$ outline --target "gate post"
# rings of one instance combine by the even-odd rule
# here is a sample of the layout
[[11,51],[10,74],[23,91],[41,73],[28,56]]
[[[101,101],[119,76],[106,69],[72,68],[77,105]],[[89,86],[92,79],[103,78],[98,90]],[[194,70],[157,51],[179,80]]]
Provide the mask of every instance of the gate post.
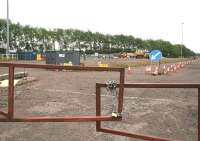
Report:
[[122,113],[123,107],[123,103],[124,89],[125,74],[125,69],[122,69],[120,72],[120,85],[119,83],[120,87],[119,85],[119,90],[118,105],[118,113]]
[[13,119],[14,113],[14,67],[13,65],[9,65],[9,80],[8,95],[8,119],[11,120]]
[[[100,116],[101,114],[101,98],[100,93],[101,95],[101,89],[97,83],[96,86],[96,116]],[[100,131],[99,130],[101,127],[101,123],[102,122],[98,121],[96,123],[96,131]]]
[[200,88],[198,88],[198,141],[200,141]]

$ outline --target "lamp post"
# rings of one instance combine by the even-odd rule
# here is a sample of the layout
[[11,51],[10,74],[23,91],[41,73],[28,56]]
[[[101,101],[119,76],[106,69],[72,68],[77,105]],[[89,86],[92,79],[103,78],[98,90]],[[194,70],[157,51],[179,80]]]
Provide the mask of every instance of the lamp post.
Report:
[[86,59],[86,52],[85,54],[86,49],[84,48],[81,50],[84,52],[83,57],[84,62]]
[[181,26],[182,30],[181,33],[182,31],[181,40],[181,59],[183,56],[182,52],[183,44],[183,27],[184,23],[182,21]]
[[10,53],[9,52],[9,0],[7,0],[7,43],[6,54]]
[[109,43],[109,59],[111,59],[111,43]]

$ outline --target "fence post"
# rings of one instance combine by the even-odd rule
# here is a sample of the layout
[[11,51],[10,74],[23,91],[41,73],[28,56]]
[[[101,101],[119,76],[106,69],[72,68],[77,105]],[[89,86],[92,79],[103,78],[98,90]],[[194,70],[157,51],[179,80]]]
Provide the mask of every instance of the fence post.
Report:
[[125,76],[125,69],[122,69],[120,72],[120,84],[118,85],[120,85],[119,89],[118,104],[118,113],[122,113],[123,107],[123,98],[124,92],[124,88],[123,84],[124,86]]
[[13,65],[9,65],[9,80],[8,95],[8,116],[9,120],[13,119],[14,113],[14,67]]
[[[101,95],[101,90],[98,84],[96,84],[96,116],[100,116],[101,114],[101,96],[100,93]],[[99,130],[101,127],[101,123],[102,122],[98,121],[96,123],[96,131],[100,131]]]

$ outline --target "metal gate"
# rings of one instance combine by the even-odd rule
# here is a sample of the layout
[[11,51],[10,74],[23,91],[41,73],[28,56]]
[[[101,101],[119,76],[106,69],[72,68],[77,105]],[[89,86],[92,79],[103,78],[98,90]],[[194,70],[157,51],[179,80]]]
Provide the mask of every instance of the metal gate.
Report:
[[84,116],[74,116],[54,117],[48,117],[44,116],[38,117],[15,117],[14,114],[14,76],[15,68],[30,68],[49,69],[69,70],[88,71],[107,71],[118,72],[120,73],[119,78],[120,86],[118,102],[118,112],[120,113],[122,112],[123,98],[123,94],[124,90],[123,89],[122,84],[124,84],[124,80],[125,70],[122,68],[115,68],[91,67],[71,66],[52,65],[24,64],[4,63],[0,63],[0,67],[8,67],[9,69],[9,78],[8,97],[8,112],[0,111],[0,115],[2,115],[5,117],[0,119],[0,122],[76,122],[103,121],[115,121],[120,119],[118,118],[114,118],[111,116],[95,116],[97,115],[91,116],[86,115]]
[[[200,84],[194,83],[157,83],[134,83],[130,84],[123,84],[123,88],[194,88],[198,89],[198,141],[200,141]],[[96,130],[97,132],[101,132],[113,134],[128,137],[133,138],[146,140],[153,141],[172,141],[172,140],[165,138],[153,136],[140,134],[133,133],[116,130],[105,128],[101,126],[101,121],[97,121],[96,124]],[[101,88],[104,88],[108,86],[105,84],[96,83],[96,96],[100,98],[97,98],[97,107],[101,107],[100,97],[101,93]],[[96,115],[97,116],[101,116],[101,112],[100,108],[97,108]],[[118,88],[121,85],[117,85]]]
[[153,136],[132,133],[105,128],[101,126],[101,122],[104,121],[118,121],[122,120],[123,117],[119,116],[117,117],[101,115],[101,88],[106,87],[107,87],[107,84],[103,84],[97,83],[96,86],[96,115],[92,116],[84,115],[86,116],[75,116],[53,117],[48,117],[44,116],[36,117],[15,117],[14,114],[14,76],[15,68],[28,68],[51,69],[62,69],[67,70],[90,71],[110,71],[119,72],[120,74],[119,81],[120,83],[116,85],[119,89],[118,104],[117,113],[122,113],[123,106],[124,88],[197,88],[198,90],[198,141],[200,141],[200,88],[200,84],[192,83],[174,83],[176,84],[168,83],[140,83],[128,84],[124,84],[125,74],[125,70],[122,68],[115,68],[93,67],[70,66],[50,65],[45,65],[27,64],[5,63],[0,63],[0,67],[5,67],[9,68],[9,76],[8,99],[8,112],[0,111],[0,115],[4,116],[2,117],[4,118],[0,118],[0,122],[92,122],[90,121],[96,122],[96,131],[99,132],[111,133],[112,134],[123,136],[134,138],[147,140],[152,141],[170,141],[169,139]]

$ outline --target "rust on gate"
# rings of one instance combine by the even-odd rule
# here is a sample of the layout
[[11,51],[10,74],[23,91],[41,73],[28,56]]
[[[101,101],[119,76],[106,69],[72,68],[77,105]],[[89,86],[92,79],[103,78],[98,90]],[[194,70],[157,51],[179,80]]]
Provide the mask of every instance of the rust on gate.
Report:
[[[1,115],[5,118],[0,118],[0,122],[81,122],[100,121],[116,121],[121,119],[119,118],[114,118],[111,116],[95,116],[97,115],[91,116],[87,116],[89,115],[83,116],[74,116],[54,117],[47,116],[33,117],[15,117],[14,114],[14,76],[15,68],[29,68],[48,69],[70,70],[89,71],[106,71],[119,72],[120,74],[119,80],[120,84],[121,85],[119,89],[120,89],[118,100],[118,111],[122,111],[123,107],[123,91],[124,93],[123,86],[124,80],[125,74],[125,70],[124,68],[120,68],[100,67],[89,67],[75,66],[71,66],[51,65],[31,64],[6,63],[0,63],[0,67],[8,67],[9,71],[9,77],[8,96],[8,111],[7,113],[2,111],[0,111],[0,115]],[[101,97],[97,97],[97,101],[99,101],[98,99]],[[101,109],[97,109],[97,111],[99,110]],[[99,108],[101,107],[96,107]]]
[[[198,83],[160,83],[134,83],[130,84],[118,84],[117,87],[123,86],[121,87],[126,88],[194,88],[198,89],[198,128],[198,141],[200,141],[200,84]],[[151,141],[172,141],[172,140],[155,136],[145,135],[141,134],[133,133],[122,131],[110,129],[102,127],[101,126],[101,121],[97,121],[96,124],[96,130],[97,132],[101,132],[113,134],[122,136],[129,137],[133,138],[146,140]],[[104,88],[108,86],[105,84],[96,83],[96,96],[99,97],[100,97],[101,93],[101,88]],[[96,116],[101,116],[101,109],[99,108],[96,111]],[[100,98],[98,98],[96,107],[100,107],[101,107]],[[123,115],[122,116],[123,118]]]
[[9,75],[8,98],[8,111],[6,112],[0,111],[0,115],[4,117],[0,118],[0,122],[92,122],[90,121],[96,122],[96,131],[100,132],[109,133],[117,135],[123,136],[140,139],[152,141],[170,141],[170,139],[163,138],[155,136],[146,135],[133,133],[105,128],[101,126],[101,121],[121,121],[123,117],[123,116],[116,117],[101,115],[101,88],[103,88],[107,87],[107,84],[104,84],[96,83],[96,115],[92,116],[84,115],[86,116],[75,116],[53,117],[48,116],[32,117],[15,117],[14,114],[14,76],[15,68],[27,68],[50,69],[70,70],[89,71],[107,71],[118,72],[120,73],[119,84],[117,84],[118,89],[119,87],[118,104],[118,113],[121,113],[123,109],[123,105],[124,91],[125,88],[197,88],[198,90],[198,141],[200,141],[200,84],[194,83],[140,83],[126,84],[124,83],[125,79],[125,70],[124,68],[94,67],[69,66],[53,65],[49,65],[27,64],[5,63],[0,63],[0,67],[7,67],[9,70]]

